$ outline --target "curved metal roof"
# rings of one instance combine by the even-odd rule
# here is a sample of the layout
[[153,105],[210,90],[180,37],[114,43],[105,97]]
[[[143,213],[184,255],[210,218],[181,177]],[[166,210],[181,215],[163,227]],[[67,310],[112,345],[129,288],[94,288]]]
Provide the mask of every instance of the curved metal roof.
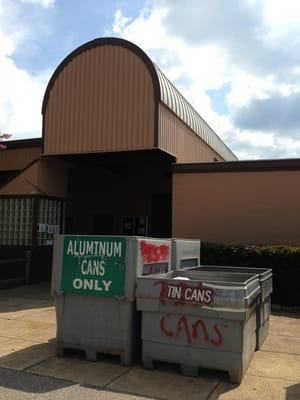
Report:
[[233,152],[229,149],[221,139],[207,123],[203,119],[191,105],[154,63],[154,66],[158,76],[160,87],[160,100],[166,105],[184,122],[196,133],[200,136],[201,139],[211,147],[226,160],[237,160],[237,158]]
[[43,101],[42,110],[43,115],[45,112],[50,92],[53,86],[55,81],[60,73],[71,60],[83,52],[95,47],[106,45],[113,45],[125,47],[134,53],[143,60],[151,75],[154,87],[155,99],[157,110],[159,100],[168,107],[186,124],[206,143],[212,148],[221,156],[226,160],[238,160],[235,155],[225,144],[213,130],[202,118],[190,104],[181,94],[162,72],[152,61],[145,52],[133,43],[120,38],[99,38],[84,44],[76,49],[65,58],[59,65],[54,72],[47,86]]

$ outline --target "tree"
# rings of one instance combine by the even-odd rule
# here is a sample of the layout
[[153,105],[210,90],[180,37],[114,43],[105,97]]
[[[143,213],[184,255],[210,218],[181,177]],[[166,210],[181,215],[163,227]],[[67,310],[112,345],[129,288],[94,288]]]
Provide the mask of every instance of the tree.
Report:
[[1,133],[0,131],[0,150],[2,150],[6,148],[5,144],[1,143],[1,140],[6,140],[10,138],[11,136],[11,134],[5,133]]

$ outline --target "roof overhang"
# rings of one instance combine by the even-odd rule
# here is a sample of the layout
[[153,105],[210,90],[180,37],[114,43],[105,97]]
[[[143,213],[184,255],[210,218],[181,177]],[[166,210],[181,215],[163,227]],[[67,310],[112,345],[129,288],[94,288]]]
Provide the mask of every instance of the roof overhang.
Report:
[[234,161],[220,162],[200,163],[178,164],[173,164],[172,169],[173,173],[209,173],[232,172],[255,172],[278,171],[287,171],[300,170],[300,158],[295,159],[287,159],[265,160],[256,160]]

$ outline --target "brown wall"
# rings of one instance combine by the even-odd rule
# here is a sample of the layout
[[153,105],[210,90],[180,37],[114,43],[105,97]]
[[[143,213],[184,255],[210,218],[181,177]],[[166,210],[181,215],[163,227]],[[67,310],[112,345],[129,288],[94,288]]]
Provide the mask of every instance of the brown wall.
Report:
[[263,172],[253,172],[177,173],[173,173],[173,237],[184,237],[199,238],[204,241],[219,243],[236,244],[279,244],[300,245],[300,171],[275,171]]
[[38,181],[37,187],[43,192],[49,196],[52,196],[64,198],[67,196],[68,172],[69,168],[68,164],[62,161],[53,159],[49,160],[44,160],[42,159],[39,166],[38,173]]
[[197,162],[208,161],[223,160],[223,158],[210,147],[195,133],[186,125],[170,110],[162,104],[160,102],[159,109],[159,147],[164,150],[176,156],[179,163],[188,162]]
[[41,151],[41,147],[34,147],[22,148],[22,147],[15,149],[11,149],[10,150],[8,146],[5,150],[0,150],[0,171],[19,170],[25,167],[31,162],[36,159],[40,157]]
[[50,91],[46,107],[44,111],[44,154],[61,154],[117,151],[152,148],[154,144],[154,90],[151,76],[142,59],[125,47],[110,45],[104,45],[88,49],[77,55],[62,69]]
[[62,197],[63,199],[67,194],[67,188],[68,166],[63,162],[55,160],[39,160],[33,164],[10,181],[6,185],[0,189],[0,195],[19,195],[40,194],[44,194],[48,196]]
[[33,194],[38,193],[32,185],[32,184],[37,185],[37,173],[38,169],[39,161],[37,161],[25,170],[19,173],[16,177],[11,180],[4,186],[0,190],[0,195],[17,195],[22,194],[26,195]]

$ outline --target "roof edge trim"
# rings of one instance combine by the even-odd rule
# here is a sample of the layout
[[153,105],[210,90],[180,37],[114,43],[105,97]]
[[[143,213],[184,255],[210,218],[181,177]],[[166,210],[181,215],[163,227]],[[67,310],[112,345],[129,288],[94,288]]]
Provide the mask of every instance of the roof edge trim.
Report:
[[173,164],[172,169],[173,173],[199,173],[238,172],[257,172],[280,171],[300,171],[300,158],[295,159],[255,160],[234,161],[199,163]]
[[41,147],[42,145],[42,138],[40,137],[38,138],[22,139],[10,140],[2,141],[3,144],[5,144],[6,148],[4,151],[8,151],[13,149],[26,148],[37,147]]

